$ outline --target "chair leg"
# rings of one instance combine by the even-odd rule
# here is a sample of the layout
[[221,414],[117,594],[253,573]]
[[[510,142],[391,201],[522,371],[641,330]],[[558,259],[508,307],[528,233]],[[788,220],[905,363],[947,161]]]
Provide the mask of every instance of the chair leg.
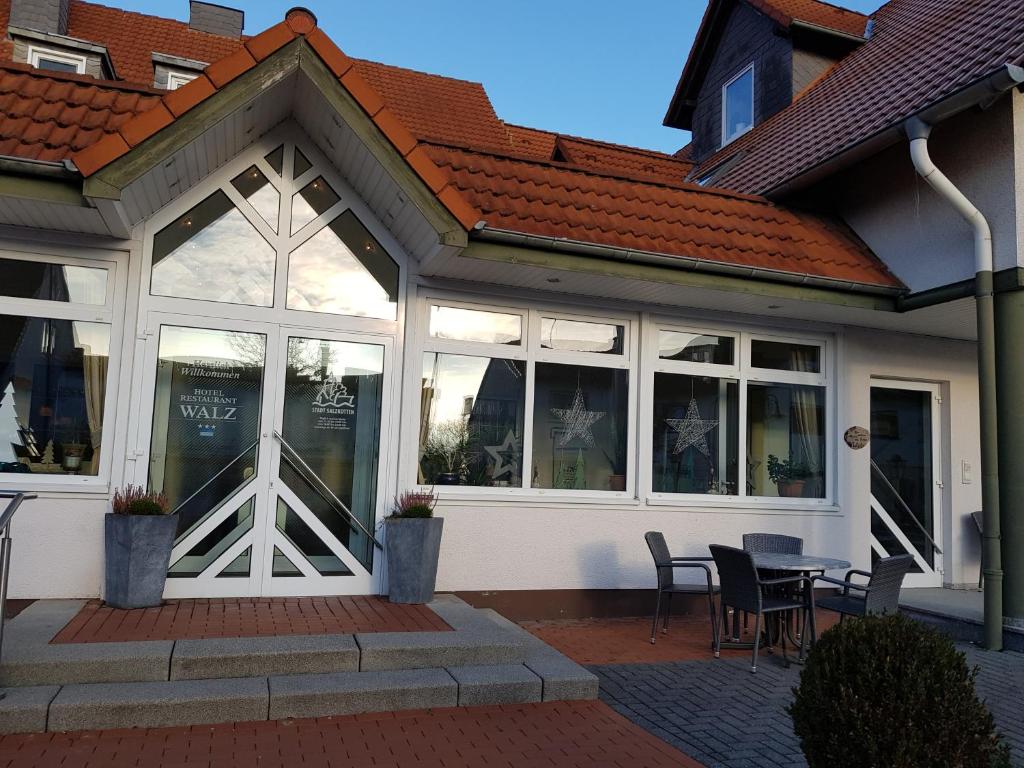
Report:
[[757,668],[757,663],[760,640],[762,617],[761,613],[755,613],[755,625],[753,649],[752,655],[751,672],[756,674]]
[[[709,611],[712,630],[712,646],[717,648],[718,630],[716,618],[716,612],[714,602],[714,597],[713,592],[709,591],[708,593]],[[717,651],[714,656],[718,656]]]
[[661,598],[662,593],[660,589],[657,590],[656,606],[652,623],[651,637],[650,640],[651,644],[655,644],[656,639],[657,625],[660,614]]
[[714,657],[719,659],[720,655],[721,641],[722,636],[728,629],[726,605],[725,607],[724,601],[720,606],[723,620],[722,626],[719,631],[715,632],[714,637]]
[[667,593],[667,598],[665,611],[664,622],[662,632],[667,634],[672,604],[673,593]]

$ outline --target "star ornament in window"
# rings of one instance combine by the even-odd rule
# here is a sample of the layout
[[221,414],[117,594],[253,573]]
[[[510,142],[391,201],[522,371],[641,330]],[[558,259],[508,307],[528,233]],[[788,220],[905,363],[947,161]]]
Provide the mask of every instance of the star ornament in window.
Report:
[[595,440],[591,428],[593,424],[605,416],[605,411],[587,411],[583,393],[580,387],[577,387],[571,407],[567,409],[560,409],[552,408],[551,412],[563,422],[565,429],[558,441],[559,447],[565,447],[572,440],[577,437],[589,447],[595,446]]
[[677,438],[673,453],[679,454],[689,447],[693,447],[706,457],[710,458],[710,453],[707,441],[706,435],[718,425],[718,420],[707,420],[701,419],[696,400],[691,397],[685,419],[666,419],[666,423],[677,433]]

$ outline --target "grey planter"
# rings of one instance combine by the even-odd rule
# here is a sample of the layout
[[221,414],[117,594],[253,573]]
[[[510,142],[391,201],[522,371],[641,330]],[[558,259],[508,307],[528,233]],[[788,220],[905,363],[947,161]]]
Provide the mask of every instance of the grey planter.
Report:
[[161,602],[172,548],[178,522],[178,515],[120,515],[109,513],[105,515],[105,603],[117,608],[137,608],[158,606]]
[[419,604],[429,602],[433,599],[444,518],[387,518],[385,543],[388,567],[389,601],[393,603],[404,603]]

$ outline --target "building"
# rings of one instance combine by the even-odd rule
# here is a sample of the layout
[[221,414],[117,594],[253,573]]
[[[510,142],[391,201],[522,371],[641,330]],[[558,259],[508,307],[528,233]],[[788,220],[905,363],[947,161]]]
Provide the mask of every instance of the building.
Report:
[[[103,580],[102,520],[114,488],[137,482],[165,492],[182,515],[166,596],[299,595],[381,592],[380,552],[335,509],[344,505],[371,531],[398,490],[436,486],[446,523],[438,588],[558,609],[614,591],[649,588],[652,572],[641,534],[655,528],[689,555],[760,529],[802,536],[808,549],[869,566],[873,558],[906,550],[916,556],[911,585],[964,586],[978,583],[981,545],[969,513],[982,508],[982,436],[975,314],[975,253],[970,226],[914,169],[905,128],[916,117],[935,126],[928,145],[937,163],[991,223],[995,270],[1004,545],[1020,548],[1024,523],[1013,458],[1024,435],[1014,395],[1024,373],[1011,329],[1019,322],[1024,198],[1024,11],[1007,0],[891,0],[870,18],[813,0],[711,0],[665,121],[693,131],[693,142],[674,156],[505,123],[495,114],[482,85],[348,58],[302,8],[252,38],[243,34],[242,13],[193,0],[188,24],[72,0],[4,0],[0,103],[0,329],[0,485],[37,490],[41,497],[15,522],[12,596],[96,596]],[[1024,617],[1024,573],[1007,563],[1008,615]]]

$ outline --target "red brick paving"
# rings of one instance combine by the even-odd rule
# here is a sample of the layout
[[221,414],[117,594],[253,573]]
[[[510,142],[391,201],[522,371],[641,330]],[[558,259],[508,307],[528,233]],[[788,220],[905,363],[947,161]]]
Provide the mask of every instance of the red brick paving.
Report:
[[479,768],[483,766],[513,768],[595,768],[601,766],[625,768],[701,768],[700,764],[641,729],[598,701],[582,701],[413,711],[339,717],[170,728],[14,735],[0,737],[0,767],[5,768],[202,768],[270,768],[299,766],[313,768]]
[[[650,663],[712,659],[710,622],[708,618],[688,615],[670,618],[669,634],[662,634],[659,627],[656,645],[650,643],[651,618],[559,620],[520,622],[527,630],[580,664]],[[832,612],[817,612],[817,623],[819,633],[836,621]],[[749,656],[750,650],[722,650],[722,657]],[[749,631],[743,639],[750,640]]]
[[98,600],[89,601],[75,617],[53,638],[52,643],[81,643],[150,640],[167,640],[307,634],[343,634],[373,632],[427,631],[451,631],[450,627],[436,614],[424,605],[392,604],[383,598],[372,596],[332,596],[308,598],[260,598],[171,600],[156,608],[124,610],[105,606]]

